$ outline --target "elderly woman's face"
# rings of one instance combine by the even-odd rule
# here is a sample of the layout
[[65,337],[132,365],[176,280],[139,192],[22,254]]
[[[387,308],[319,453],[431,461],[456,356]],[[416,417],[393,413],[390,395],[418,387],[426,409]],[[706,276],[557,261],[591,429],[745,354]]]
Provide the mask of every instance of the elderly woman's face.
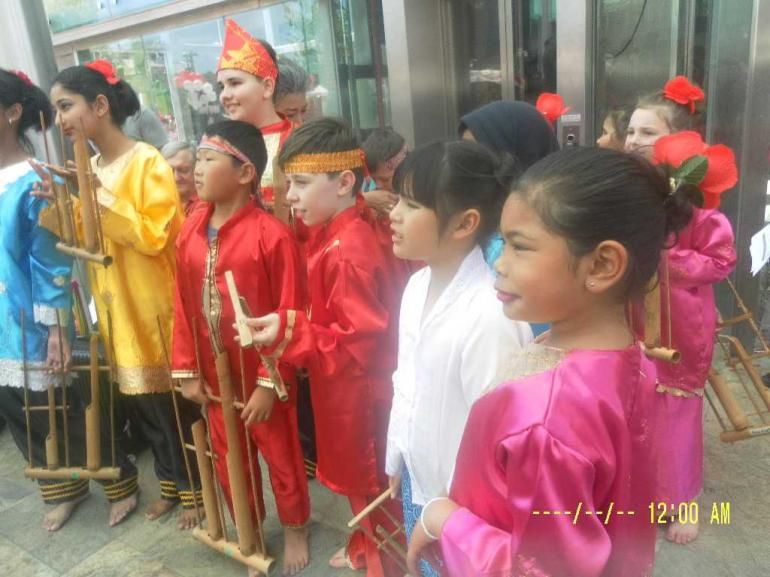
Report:
[[196,193],[195,189],[194,174],[195,159],[192,150],[186,149],[180,151],[173,156],[167,159],[173,170],[176,184],[182,203],[189,201]]

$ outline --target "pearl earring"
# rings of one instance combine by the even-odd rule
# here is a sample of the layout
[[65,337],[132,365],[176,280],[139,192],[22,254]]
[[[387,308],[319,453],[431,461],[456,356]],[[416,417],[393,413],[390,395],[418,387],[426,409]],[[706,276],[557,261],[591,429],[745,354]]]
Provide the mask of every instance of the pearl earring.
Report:
[[587,285],[589,288],[593,288],[595,286],[595,282],[593,281],[589,281],[587,284]]

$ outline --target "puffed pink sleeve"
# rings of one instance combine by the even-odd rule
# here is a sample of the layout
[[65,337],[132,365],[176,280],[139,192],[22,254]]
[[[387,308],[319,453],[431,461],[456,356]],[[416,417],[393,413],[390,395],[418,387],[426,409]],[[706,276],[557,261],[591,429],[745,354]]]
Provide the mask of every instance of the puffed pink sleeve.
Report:
[[732,272],[737,259],[732,228],[727,218],[717,210],[696,209],[691,225],[692,229],[688,243],[678,243],[666,252],[669,266],[669,277],[672,285],[686,288],[714,284],[723,280]]
[[[498,444],[496,470],[499,477],[490,482],[506,492],[510,512],[499,512],[503,517],[512,519],[511,530],[505,530],[490,524],[467,508],[460,508],[449,517],[443,527],[439,543],[447,571],[451,577],[520,575],[545,576],[568,574],[572,577],[591,577],[601,575],[611,550],[611,541],[600,517],[581,514],[577,523],[573,524],[573,516],[579,504],[583,511],[595,511],[593,484],[596,474],[594,466],[575,450],[556,439],[541,424],[504,439]],[[533,511],[549,511],[548,515],[534,515]]]

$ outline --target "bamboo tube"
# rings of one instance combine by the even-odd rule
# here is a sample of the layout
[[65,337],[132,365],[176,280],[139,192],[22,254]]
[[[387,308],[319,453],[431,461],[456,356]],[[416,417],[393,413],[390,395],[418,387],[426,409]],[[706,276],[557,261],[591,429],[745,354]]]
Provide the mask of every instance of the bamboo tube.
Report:
[[101,465],[101,455],[100,404],[99,370],[98,349],[98,333],[92,333],[90,337],[90,383],[91,397],[90,402],[86,409],[86,468],[90,471],[97,471]]
[[106,266],[112,265],[113,260],[111,256],[94,252],[94,253],[88,251],[74,246],[69,246],[62,242],[55,244],[58,251],[73,257],[78,258]]
[[722,375],[712,367],[709,371],[708,376],[708,380],[726,413],[728,418],[736,431],[740,431],[749,428],[749,421],[745,413],[738,404],[729,386]]
[[644,303],[644,314],[645,318],[644,327],[644,344],[647,349],[654,349],[660,344],[661,324],[660,301],[660,284],[656,275],[651,282],[651,287],[645,296]]
[[[64,440],[65,466],[70,468],[69,434],[68,411],[67,386],[66,370],[65,366],[63,349],[60,346],[60,383],[62,394],[62,425]],[[60,342],[64,342],[64,333],[62,327],[62,321],[60,312],[57,308],[56,312],[58,337]]]
[[665,361],[675,364],[679,363],[681,359],[681,353],[677,350],[661,347],[647,348],[646,344],[643,344],[644,352],[648,357]]
[[348,522],[348,527],[352,528],[359,524],[362,520],[383,503],[392,497],[393,493],[389,487],[381,494],[377,497]]
[[190,489],[193,493],[193,504],[198,525],[200,526],[202,521],[194,486],[193,477],[188,455],[185,449],[186,444],[181,420],[180,411],[176,397],[175,388],[170,377],[171,371],[171,363],[167,346],[167,342],[164,334],[160,317],[156,315],[156,321],[167,367],[169,371],[169,379],[170,391],[177,429],[188,481]]
[[739,431],[725,431],[720,434],[720,440],[727,443],[731,443],[752,438],[763,435],[770,434],[770,425],[749,428]]
[[239,417],[233,405],[234,398],[234,391],[231,378],[229,358],[226,352],[222,352],[217,355],[215,362],[217,375],[220,387],[222,400],[222,412],[228,449],[226,457],[226,462],[231,489],[234,517],[240,551],[244,556],[250,556],[255,552],[256,548],[254,527],[250,510],[246,477],[243,467],[241,440],[239,432]]
[[770,391],[764,384],[750,356],[742,344],[736,337],[724,337],[732,343],[738,355],[740,361],[753,383],[758,393],[768,410],[770,410]]
[[115,467],[106,467],[93,470],[84,469],[73,467],[61,467],[55,470],[37,467],[27,467],[24,473],[25,477],[33,479],[56,480],[67,480],[88,479],[114,481],[120,479],[120,469]]
[[84,243],[84,248],[91,253],[96,253],[99,249],[99,243],[96,225],[96,205],[92,183],[90,176],[90,158],[84,134],[79,131],[74,144],[75,160],[77,168],[77,177],[81,209]]
[[257,570],[262,574],[268,575],[275,561],[273,558],[263,555],[249,554],[251,555],[244,555],[237,546],[223,539],[217,540],[212,539],[207,532],[199,528],[193,528],[193,536],[198,540],[215,550],[247,566]]
[[56,413],[56,409],[55,388],[53,384],[49,384],[47,389],[48,409],[48,416],[49,430],[45,442],[46,464],[49,469],[56,470],[59,466],[58,441],[58,437]]
[[192,433],[195,452],[200,477],[204,511],[207,521],[207,531],[211,539],[218,540],[222,538],[222,530],[215,489],[213,472],[211,462],[207,456],[207,447],[205,427],[205,422],[201,419],[192,424]]
[[23,384],[26,428],[27,446],[27,457],[29,469],[33,467],[32,442],[31,418],[29,396],[29,379],[27,361],[26,330],[26,323],[24,310],[20,309],[20,323],[22,358]]

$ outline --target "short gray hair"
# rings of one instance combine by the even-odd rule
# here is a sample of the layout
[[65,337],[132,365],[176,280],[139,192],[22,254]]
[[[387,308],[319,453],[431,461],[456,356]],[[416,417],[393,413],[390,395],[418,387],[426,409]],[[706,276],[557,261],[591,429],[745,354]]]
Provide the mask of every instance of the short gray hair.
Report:
[[194,160],[195,158],[195,146],[189,142],[185,141],[171,141],[162,146],[161,153],[165,159],[169,159],[175,156],[179,153],[185,150],[189,150],[192,154]]
[[308,73],[304,69],[288,58],[282,57],[278,61],[279,73],[279,81],[274,98],[277,100],[289,94],[300,93],[304,93],[308,91],[310,83],[310,78]]

